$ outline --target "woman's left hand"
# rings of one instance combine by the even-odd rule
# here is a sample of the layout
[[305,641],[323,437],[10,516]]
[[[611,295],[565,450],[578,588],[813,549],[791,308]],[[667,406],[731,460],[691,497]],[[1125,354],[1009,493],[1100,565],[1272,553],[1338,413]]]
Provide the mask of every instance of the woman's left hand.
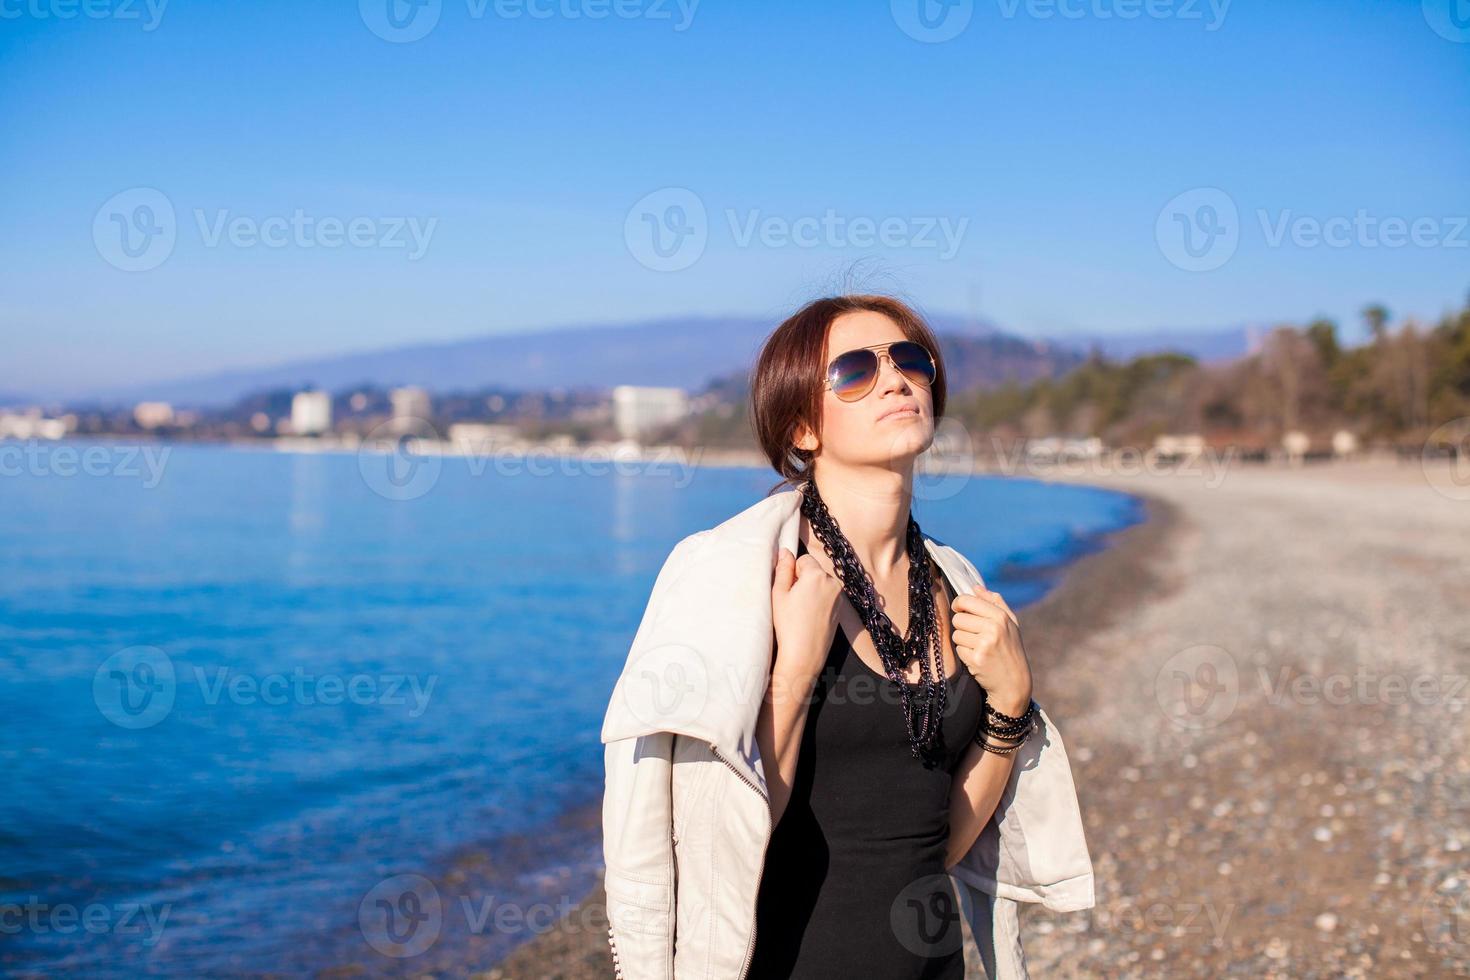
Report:
[[1000,594],[984,588],[983,584],[975,587],[973,594],[957,595],[951,604],[954,648],[957,656],[987,693],[989,703],[998,711],[1012,716],[1021,714],[1030,702],[1032,694],[1031,674],[1023,646],[1017,618]]

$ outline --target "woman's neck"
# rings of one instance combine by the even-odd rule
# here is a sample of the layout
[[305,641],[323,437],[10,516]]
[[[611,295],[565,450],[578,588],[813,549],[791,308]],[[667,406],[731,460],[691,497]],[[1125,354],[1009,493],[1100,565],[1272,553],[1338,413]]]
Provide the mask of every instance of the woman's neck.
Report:
[[868,467],[857,469],[823,464],[815,468],[812,477],[829,512],[835,520],[865,569],[876,579],[886,578],[907,564],[907,529],[912,499],[912,474]]

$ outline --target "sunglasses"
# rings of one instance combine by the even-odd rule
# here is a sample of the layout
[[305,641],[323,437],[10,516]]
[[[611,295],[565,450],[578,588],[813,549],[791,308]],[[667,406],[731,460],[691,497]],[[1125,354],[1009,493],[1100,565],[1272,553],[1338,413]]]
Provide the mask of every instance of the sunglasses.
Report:
[[830,388],[839,399],[846,402],[860,400],[872,390],[878,378],[880,365],[880,354],[885,353],[898,371],[911,382],[927,388],[933,384],[937,371],[935,359],[926,347],[914,341],[905,340],[849,350],[837,356],[828,364],[824,388]]

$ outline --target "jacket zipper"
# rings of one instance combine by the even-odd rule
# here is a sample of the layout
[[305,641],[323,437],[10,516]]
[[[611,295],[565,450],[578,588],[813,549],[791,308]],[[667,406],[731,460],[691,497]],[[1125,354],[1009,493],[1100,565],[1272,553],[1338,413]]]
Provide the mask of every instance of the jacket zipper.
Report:
[[[751,931],[743,964],[739,976],[740,980],[745,980],[750,966],[755,944],[757,925],[756,919],[757,909],[753,906],[750,913]],[[769,814],[770,802],[765,793],[745,775],[743,771],[721,755],[715,747],[711,745],[712,753],[736,774],[743,782],[754,790],[766,805]],[[758,903],[759,888],[764,869],[764,858],[757,875],[755,894]],[[768,844],[772,832],[769,819],[768,826],[761,848],[763,854]]]

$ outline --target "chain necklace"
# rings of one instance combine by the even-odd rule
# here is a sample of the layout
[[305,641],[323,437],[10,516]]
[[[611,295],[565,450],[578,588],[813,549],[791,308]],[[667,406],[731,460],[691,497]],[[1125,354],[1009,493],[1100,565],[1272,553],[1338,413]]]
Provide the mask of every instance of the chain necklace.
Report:
[[[800,488],[803,494],[801,509],[828,556],[848,598],[859,615],[878,652],[888,679],[897,686],[913,757],[931,761],[937,751],[942,757],[943,744],[940,720],[945,715],[946,687],[942,650],[932,588],[930,559],[919,526],[910,513],[907,526],[907,551],[909,558],[909,619],[906,637],[900,637],[889,616],[880,608],[878,596],[869,575],[823,501],[813,480],[808,479]],[[907,666],[917,658],[920,664],[922,695],[916,708],[910,686],[904,680]],[[933,649],[934,669],[932,675],[927,651]]]

